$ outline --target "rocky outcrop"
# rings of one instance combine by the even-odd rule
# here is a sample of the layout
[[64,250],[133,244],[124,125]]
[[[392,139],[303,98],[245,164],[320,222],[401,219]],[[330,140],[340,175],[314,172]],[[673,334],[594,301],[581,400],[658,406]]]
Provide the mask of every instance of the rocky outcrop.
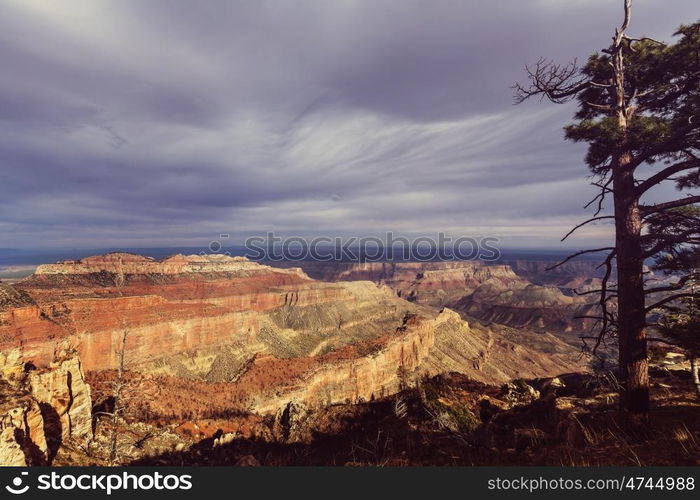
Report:
[[18,357],[6,354],[3,359],[0,381],[0,465],[45,465],[50,463],[60,447],[69,440],[83,440],[90,436],[92,420],[90,390],[86,382],[78,358],[65,357],[52,363],[49,367],[39,370],[32,365],[17,363]]
[[73,439],[83,439],[89,436],[91,432],[91,412],[92,404],[90,388],[85,380],[80,361],[77,356],[53,363],[46,369],[31,371],[29,375],[29,383],[33,398],[46,407],[51,419],[45,418],[45,426],[49,434],[53,436],[60,436],[62,440]]
[[32,398],[5,383],[0,386],[3,400],[0,406],[0,465],[7,466],[41,465],[46,463],[48,459],[48,447],[44,429],[44,422],[39,403]]

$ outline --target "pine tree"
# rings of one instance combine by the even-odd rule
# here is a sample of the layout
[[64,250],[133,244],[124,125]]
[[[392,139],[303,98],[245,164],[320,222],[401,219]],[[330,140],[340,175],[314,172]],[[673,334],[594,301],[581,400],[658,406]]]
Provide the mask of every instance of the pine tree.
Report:
[[[648,38],[632,38],[627,35],[632,13],[631,0],[624,0],[624,22],[615,32],[610,46],[590,56],[583,68],[574,63],[561,65],[541,59],[533,68],[527,68],[528,85],[515,84],[516,103],[537,95],[559,104],[576,98],[578,103],[577,122],[565,128],[569,140],[588,143],[586,162],[600,191],[589,204],[598,207],[593,217],[574,228],[565,238],[575,230],[593,221],[608,220],[614,222],[615,238],[613,246],[582,251],[570,256],[568,260],[584,253],[608,252],[604,262],[606,273],[599,292],[598,329],[594,351],[605,336],[616,336],[619,349],[619,376],[623,388],[620,400],[623,419],[629,430],[643,434],[646,429],[650,404],[647,353],[647,316],[669,302],[647,305],[645,287],[643,263],[665,249],[668,244],[684,238],[692,243],[699,234],[646,234],[644,230],[653,218],[663,216],[671,210],[700,202],[700,196],[688,191],[700,187],[700,23],[680,27],[674,44],[667,44]],[[672,182],[683,193],[678,199],[647,205],[643,201],[654,187]],[[612,199],[613,214],[602,214],[608,198]]]

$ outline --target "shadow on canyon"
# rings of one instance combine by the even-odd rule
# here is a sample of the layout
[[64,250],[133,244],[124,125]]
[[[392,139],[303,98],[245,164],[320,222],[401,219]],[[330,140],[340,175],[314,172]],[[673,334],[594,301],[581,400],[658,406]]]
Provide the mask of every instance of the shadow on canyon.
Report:
[[308,413],[289,408],[268,423],[276,437],[262,436],[244,438],[219,431],[182,451],[172,451],[138,459],[132,465],[271,466],[369,466],[544,465],[584,466],[611,465],[697,465],[700,461],[700,424],[697,419],[700,407],[693,397],[689,380],[661,372],[655,375],[653,422],[650,440],[640,444],[624,433],[617,424],[617,401],[612,380],[591,375],[571,374],[547,380],[517,381],[499,388],[472,381],[460,374],[453,373],[424,380],[419,387],[407,389],[394,396],[358,405],[338,405]]

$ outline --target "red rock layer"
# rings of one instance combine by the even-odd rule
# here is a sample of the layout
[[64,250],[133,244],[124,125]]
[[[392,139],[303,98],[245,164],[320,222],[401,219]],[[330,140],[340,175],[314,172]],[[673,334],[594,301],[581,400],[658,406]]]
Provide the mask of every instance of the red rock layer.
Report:
[[[302,307],[339,301],[356,302],[356,298],[345,285],[315,282],[296,270],[280,270],[237,259],[201,263],[201,256],[193,256],[194,264],[181,257],[166,259],[161,274],[157,261],[127,254],[118,254],[105,257],[41,267],[33,277],[14,286],[33,299],[18,306],[0,310],[0,349],[20,348],[24,357],[38,365],[45,365],[53,359],[56,346],[68,343],[79,352],[86,370],[116,367],[118,347],[124,332],[128,332],[127,343],[128,358],[133,363],[191,350],[239,341],[253,341],[260,327],[261,313],[287,307]],[[373,289],[370,293],[383,293],[368,283]]]

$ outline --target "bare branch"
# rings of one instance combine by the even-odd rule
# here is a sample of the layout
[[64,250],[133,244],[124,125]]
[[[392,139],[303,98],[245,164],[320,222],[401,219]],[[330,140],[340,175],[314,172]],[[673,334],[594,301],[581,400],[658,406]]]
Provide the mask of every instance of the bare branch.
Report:
[[577,225],[566,234],[560,241],[564,241],[565,240],[578,229],[590,223],[598,220],[609,219],[614,219],[614,216],[597,216],[599,217],[594,217],[587,220]]
[[608,333],[609,319],[609,313],[607,307],[607,302],[609,298],[607,295],[607,286],[612,273],[612,261],[616,253],[616,249],[613,249],[608,255],[603,263],[606,267],[606,271],[601,284],[601,290],[599,300],[599,306],[601,309],[603,318],[601,327],[597,340],[591,352],[595,353],[602,342],[604,336]]
[[620,39],[624,36],[625,32],[629,26],[630,21],[631,17],[631,0],[625,0],[624,9],[624,20],[622,26],[617,30],[619,34]]
[[[573,294],[574,293],[578,296],[584,296],[592,294],[597,294],[601,293],[603,290],[602,288],[600,289],[588,290],[581,292],[577,290],[573,290]],[[617,292],[617,290],[616,289],[608,288],[607,291],[610,292]]]
[[583,90],[591,86],[591,81],[579,76],[580,70],[576,61],[563,65],[541,58],[532,67],[528,66],[524,67],[531,85],[526,87],[517,82],[513,87],[515,103],[520,104],[531,97],[538,96],[546,98],[555,103],[562,103],[567,101]]
[[672,284],[667,286],[649,288],[645,290],[645,294],[660,293],[660,292],[675,291],[683,288],[686,283],[692,279],[698,277],[694,274],[689,274],[681,277],[678,282]]
[[604,201],[607,193],[614,193],[614,190],[609,187],[613,180],[612,175],[606,179],[605,178],[606,175],[602,177],[605,182],[594,182],[590,184],[597,187],[601,189],[601,192],[584,206],[584,208],[587,208],[593,203],[597,200],[598,202],[597,208],[594,214],[594,217],[598,215],[602,210]]

